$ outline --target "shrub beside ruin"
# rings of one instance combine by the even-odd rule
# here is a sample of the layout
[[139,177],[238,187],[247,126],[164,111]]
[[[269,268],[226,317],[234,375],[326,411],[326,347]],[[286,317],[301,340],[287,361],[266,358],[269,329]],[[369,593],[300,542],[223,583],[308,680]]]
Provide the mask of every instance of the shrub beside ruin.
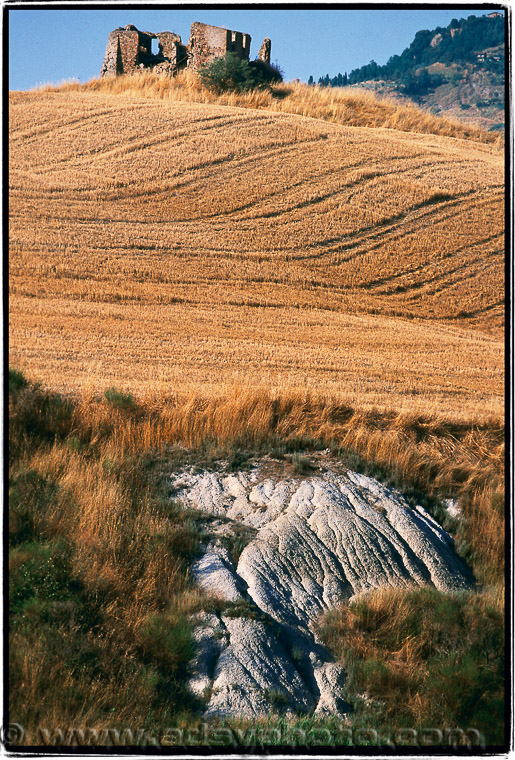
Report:
[[217,93],[229,91],[244,92],[255,89],[264,89],[273,84],[282,82],[283,78],[279,68],[259,59],[249,62],[240,58],[231,52],[224,57],[218,57],[200,68],[198,74],[203,85]]

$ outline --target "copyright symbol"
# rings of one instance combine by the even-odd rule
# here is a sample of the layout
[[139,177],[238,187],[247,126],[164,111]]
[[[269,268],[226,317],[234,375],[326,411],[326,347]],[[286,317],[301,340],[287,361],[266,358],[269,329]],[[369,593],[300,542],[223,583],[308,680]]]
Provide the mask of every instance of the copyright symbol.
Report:
[[25,733],[24,727],[17,723],[10,723],[0,728],[0,742],[5,746],[22,743]]

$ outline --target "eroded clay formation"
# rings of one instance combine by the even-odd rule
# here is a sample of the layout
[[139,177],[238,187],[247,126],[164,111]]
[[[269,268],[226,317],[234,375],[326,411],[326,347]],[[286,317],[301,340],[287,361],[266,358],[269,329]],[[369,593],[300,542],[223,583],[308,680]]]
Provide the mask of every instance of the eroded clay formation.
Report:
[[[168,31],[157,33],[139,31],[133,24],[118,28],[110,33],[101,70],[101,76],[113,76],[133,73],[142,69],[152,69],[157,73],[166,73],[173,75],[186,68],[190,68],[195,71],[215,58],[231,53],[244,60],[249,60],[251,39],[250,35],[197,22],[191,25],[189,43],[184,45],[179,35]],[[259,51],[258,59],[270,64],[271,43],[269,38],[265,38]],[[152,52],[152,40],[157,40],[157,50]]]
[[[184,504],[211,515],[205,531],[209,537],[191,571],[203,590],[225,602],[221,613],[202,613],[197,617],[195,633],[197,654],[190,686],[194,693],[207,699],[206,715],[259,715],[273,710],[343,714],[348,709],[343,696],[345,672],[331,657],[316,634],[316,622],[323,612],[350,598],[376,588],[432,585],[441,590],[452,591],[469,587],[472,578],[454,551],[452,539],[422,507],[410,508],[400,493],[371,478],[352,472],[338,472],[323,467],[320,475],[308,478],[265,476],[260,465],[249,472],[224,475],[210,472],[184,472],[172,479]],[[243,530],[249,540],[235,566],[228,548],[232,537]]]

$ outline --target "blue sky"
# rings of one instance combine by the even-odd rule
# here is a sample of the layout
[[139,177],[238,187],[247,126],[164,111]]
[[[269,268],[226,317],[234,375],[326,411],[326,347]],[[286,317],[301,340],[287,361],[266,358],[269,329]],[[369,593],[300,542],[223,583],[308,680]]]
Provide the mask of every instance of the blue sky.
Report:
[[311,74],[316,80],[321,76],[349,72],[373,59],[379,64],[384,64],[391,55],[401,53],[410,43],[418,30],[448,25],[451,19],[488,13],[483,7],[449,5],[446,9],[432,9],[429,4],[428,9],[348,10],[319,10],[307,9],[275,10],[270,7],[252,10],[222,9],[183,9],[151,10],[110,6],[104,10],[60,10],[49,7],[37,10],[18,8],[9,10],[9,89],[26,90],[41,84],[75,78],[83,82],[98,76],[109,31],[132,22],[140,29],[155,32],[167,30],[177,32],[187,44],[191,22],[199,21],[249,33],[252,37],[251,58],[255,57],[265,35],[272,39],[272,61],[278,63],[288,79],[298,78],[305,82]]

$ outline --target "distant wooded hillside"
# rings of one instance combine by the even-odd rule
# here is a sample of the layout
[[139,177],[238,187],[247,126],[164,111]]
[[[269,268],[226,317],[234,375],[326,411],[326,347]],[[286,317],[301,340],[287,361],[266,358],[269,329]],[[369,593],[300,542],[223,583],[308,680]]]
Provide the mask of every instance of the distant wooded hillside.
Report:
[[[351,72],[348,77],[349,85],[376,78],[402,80],[410,76],[424,77],[424,72],[419,72],[422,67],[427,75],[427,67],[435,63],[468,65],[475,64],[504,76],[504,48],[505,36],[504,21],[503,17],[471,16],[465,19],[453,19],[447,28],[438,27],[433,30],[422,30],[417,32],[411,45],[403,51],[401,55],[392,55],[384,66],[379,66],[374,61]],[[502,50],[490,50],[501,46]]]
[[[384,94],[405,96],[426,107],[434,113],[444,113],[494,129],[503,128],[504,116],[505,27],[503,16],[472,16],[462,19],[453,19],[446,28],[441,27],[417,32],[411,45],[400,54],[391,56],[385,65],[380,66],[373,60],[361,67],[332,77],[328,74],[317,81],[319,85],[337,87],[363,84]],[[315,84],[311,76],[310,83]]]

